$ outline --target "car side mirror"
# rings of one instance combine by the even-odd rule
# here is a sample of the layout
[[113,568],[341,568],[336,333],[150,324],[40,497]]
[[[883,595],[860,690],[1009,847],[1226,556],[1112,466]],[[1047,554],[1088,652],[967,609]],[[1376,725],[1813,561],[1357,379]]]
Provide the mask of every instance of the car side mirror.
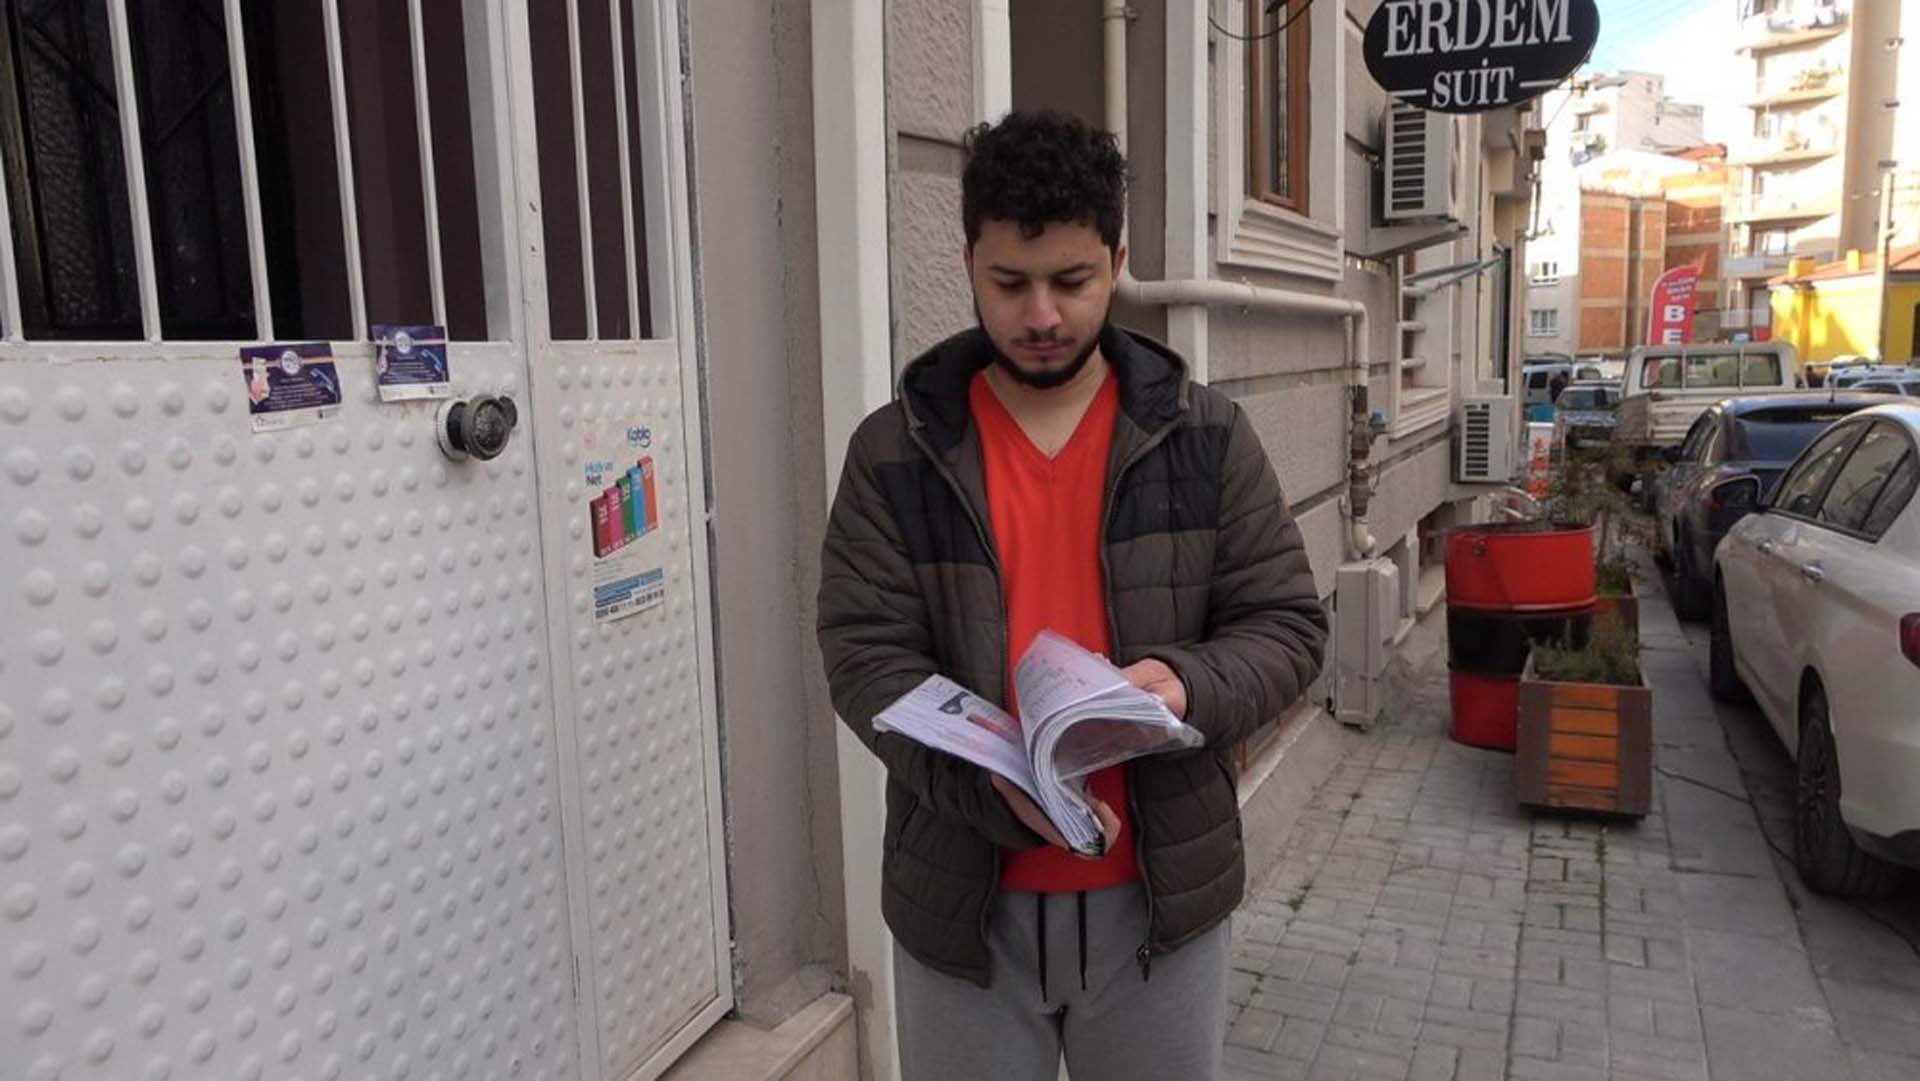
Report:
[[1720,508],[1751,513],[1761,508],[1762,499],[1762,485],[1759,477],[1743,476],[1722,483],[1714,488],[1713,494],[1716,502]]

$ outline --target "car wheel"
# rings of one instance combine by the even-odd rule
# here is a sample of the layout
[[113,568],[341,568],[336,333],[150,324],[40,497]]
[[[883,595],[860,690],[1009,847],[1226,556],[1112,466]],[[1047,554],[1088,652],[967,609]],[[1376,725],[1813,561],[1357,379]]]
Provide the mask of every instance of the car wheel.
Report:
[[1735,667],[1732,633],[1724,585],[1724,581],[1716,581],[1713,596],[1709,665],[1709,687],[1712,698],[1721,703],[1741,705],[1752,702],[1751,694]]
[[1690,539],[1682,533],[1676,535],[1673,558],[1674,568],[1674,580],[1673,599],[1676,616],[1683,621],[1700,621],[1708,618],[1710,611],[1710,595],[1706,584],[1695,567]]
[[1824,690],[1815,684],[1802,695],[1800,744],[1796,757],[1795,818],[1795,864],[1804,883],[1815,892],[1837,896],[1882,897],[1899,884],[1899,869],[1858,848],[1840,814],[1841,777],[1831,731],[1828,705]]

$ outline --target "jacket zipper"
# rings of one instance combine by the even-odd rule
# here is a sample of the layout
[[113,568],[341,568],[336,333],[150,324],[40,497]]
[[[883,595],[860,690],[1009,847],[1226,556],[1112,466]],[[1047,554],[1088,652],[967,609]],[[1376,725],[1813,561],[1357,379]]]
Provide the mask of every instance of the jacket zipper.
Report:
[[[1174,425],[1165,425],[1125,459],[1118,468],[1107,494],[1103,516],[1100,555],[1104,596],[1111,648],[1117,660],[1121,643],[1113,601],[1108,547],[1113,511],[1121,481],[1129,469],[1163,441]],[[1144,983],[1149,981],[1153,951],[1152,940],[1154,897],[1147,866],[1144,847],[1136,835],[1134,856],[1147,909],[1146,937],[1134,953]],[[1137,832],[1141,821],[1133,764],[1126,765],[1128,807]]]
[[[996,581],[996,596],[999,602],[1002,645],[999,662],[1002,667],[1002,686],[1006,684],[1008,675],[1005,658],[1010,631],[1010,621],[1004,597],[1004,578],[996,546],[990,533],[979,519],[965,490],[939,455],[935,454],[918,432],[910,427],[909,436],[928,459],[942,478],[954,491],[987,552]],[[988,887],[977,916],[981,942],[988,952],[988,977],[991,981],[990,918],[992,905],[999,889],[1002,858],[999,845],[990,843],[992,871]]]

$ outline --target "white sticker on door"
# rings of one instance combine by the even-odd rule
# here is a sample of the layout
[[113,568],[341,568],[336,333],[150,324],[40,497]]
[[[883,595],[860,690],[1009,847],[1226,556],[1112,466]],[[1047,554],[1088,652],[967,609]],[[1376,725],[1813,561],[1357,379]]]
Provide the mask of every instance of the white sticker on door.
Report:
[[328,342],[282,344],[243,348],[240,352],[243,379],[246,389],[252,428],[256,433],[271,432],[337,417],[343,397],[338,373]]
[[376,381],[382,401],[443,398],[451,395],[450,370],[445,327],[439,326],[412,326],[377,324],[372,327],[372,336],[376,343],[375,366]]

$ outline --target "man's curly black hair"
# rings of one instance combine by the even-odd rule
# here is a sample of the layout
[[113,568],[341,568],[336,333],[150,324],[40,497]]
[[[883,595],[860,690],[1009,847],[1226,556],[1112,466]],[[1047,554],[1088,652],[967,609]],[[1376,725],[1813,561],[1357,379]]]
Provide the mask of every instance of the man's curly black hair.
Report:
[[963,226],[969,250],[977,243],[985,220],[1015,221],[1029,238],[1037,236],[1051,223],[1092,225],[1111,251],[1119,248],[1124,220],[1127,186],[1127,165],[1113,134],[1095,129],[1077,117],[1052,110],[1014,111],[994,125],[982,124],[969,131],[966,140],[966,162],[962,177]]

